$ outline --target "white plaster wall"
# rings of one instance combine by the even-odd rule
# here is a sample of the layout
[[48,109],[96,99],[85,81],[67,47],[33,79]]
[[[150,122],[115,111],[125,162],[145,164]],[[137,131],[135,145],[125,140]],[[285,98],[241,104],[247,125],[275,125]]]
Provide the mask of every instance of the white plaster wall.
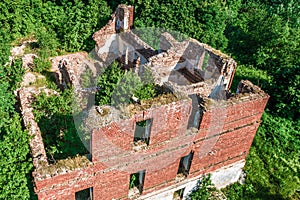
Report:
[[104,45],[98,49],[97,53],[99,54],[97,55],[105,54],[103,53],[108,53],[108,51],[112,51],[110,50],[115,49],[115,52],[114,52],[117,56],[118,54],[118,50],[120,50],[116,47],[118,46],[113,46],[115,47],[111,48],[112,43],[117,40],[117,34],[112,34],[106,41]]
[[[156,194],[147,198],[147,197],[142,198],[140,199],[151,200],[172,200],[174,192],[183,188],[185,188],[184,190],[183,199],[187,199],[185,198],[188,197],[189,194],[196,185],[199,179],[198,177],[198,179],[183,183],[179,185],[172,188],[168,188],[167,191],[161,191],[161,193]],[[157,193],[156,191],[155,193]]]
[[242,174],[242,170],[245,164],[245,162],[244,160],[236,162],[232,165],[228,166],[226,166],[217,170],[211,174],[211,178],[212,182],[215,186],[218,189],[226,187],[226,186],[236,182],[238,181]]

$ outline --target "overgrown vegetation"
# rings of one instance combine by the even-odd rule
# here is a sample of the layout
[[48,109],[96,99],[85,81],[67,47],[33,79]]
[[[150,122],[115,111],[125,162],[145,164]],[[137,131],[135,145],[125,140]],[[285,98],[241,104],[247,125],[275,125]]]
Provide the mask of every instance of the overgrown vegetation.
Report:
[[131,175],[130,176],[130,180],[129,189],[131,189],[138,186],[139,184],[138,175],[140,174],[136,173]]
[[75,156],[78,154],[82,155],[88,153],[87,149],[84,146],[78,135],[74,122],[73,115],[74,110],[72,106],[73,97],[73,93],[72,89],[67,89],[63,91],[65,92],[60,92],[59,95],[54,95],[48,96],[44,93],[42,93],[36,97],[35,101],[32,104],[34,111],[35,118],[41,130],[43,140],[48,158],[50,162],[56,162],[57,159],[62,159]]
[[191,192],[189,196],[189,199],[194,200],[203,200],[214,199],[212,195],[212,192],[216,191],[216,189],[211,182],[210,177],[210,175],[206,176],[205,176],[200,180],[199,180],[196,186]]
[[156,96],[157,93],[150,72],[146,70],[141,77],[131,71],[126,71],[122,70],[118,62],[114,62],[103,70],[104,71],[98,79],[97,86],[100,87],[100,91],[96,95],[96,103],[99,105],[112,105],[117,107],[122,104],[127,103],[132,103],[132,95],[141,100],[150,99]]
[[248,199],[299,199],[299,157],[300,145],[299,136],[300,138],[299,121],[295,122],[281,117],[275,117],[267,112],[263,116],[261,125],[259,128],[248,157],[245,170],[247,176],[245,185],[241,185],[237,183],[224,190],[228,197],[228,199],[239,199],[243,198]]
[[[47,60],[49,56],[82,50],[90,50],[93,46],[91,34],[106,23],[111,13],[119,3],[127,3],[135,6],[135,27],[159,27],[175,30],[230,54],[240,64],[235,79],[249,79],[260,86],[271,95],[267,110],[263,117],[263,121],[252,146],[246,164],[246,185],[235,184],[225,190],[228,199],[299,199],[299,172],[300,164],[297,155],[299,151],[300,65],[300,15],[300,2],[295,0],[226,0],[205,0],[201,1],[193,0],[188,1],[178,0],[118,0],[114,1],[94,0],[85,1],[77,0],[43,1],[39,0],[35,1],[22,0],[14,1],[8,0],[0,3],[0,20],[1,24],[0,37],[1,44],[0,67],[0,153],[0,199],[30,199],[28,175],[32,167],[29,154],[28,137],[21,127],[20,118],[14,107],[15,102],[13,93],[21,79],[22,73],[20,61],[16,60],[12,65],[5,65],[8,61],[11,46],[21,43],[24,38],[38,40],[29,50],[37,53],[39,57],[35,71],[41,72],[48,68]],[[62,108],[65,104],[61,101],[65,94],[60,97],[40,97],[45,104],[39,105],[40,121],[43,117],[43,112],[49,113],[48,108],[58,116],[61,108],[65,116],[61,116],[63,127],[73,129],[68,117],[69,107]],[[98,104],[106,104],[112,98],[104,99],[100,96]],[[58,144],[58,149],[54,151],[56,156],[61,156]],[[106,81],[112,81],[107,76]],[[118,82],[111,82],[112,86]]]
[[1,48],[0,63],[0,114],[1,118],[0,125],[0,146],[1,150],[0,161],[0,199],[31,199],[36,197],[30,195],[29,189],[33,187],[29,175],[32,168],[29,152],[29,140],[27,132],[23,131],[20,118],[14,107],[15,101],[13,90],[18,87],[22,76],[21,62],[17,60],[11,65],[5,65],[9,60],[11,45],[19,45],[26,40],[37,39],[37,43],[28,50],[32,53],[37,53],[40,58],[35,61],[37,62],[35,71],[40,72],[48,68],[47,59],[51,56],[66,52],[72,52],[82,50],[90,50],[93,46],[91,34],[106,23],[111,13],[111,9],[107,5],[106,1],[102,0],[82,1],[77,0],[71,1],[62,0],[62,1],[39,0],[35,1],[21,0],[14,1],[10,0],[0,2],[0,22],[1,26],[0,33]]
[[32,167],[31,160],[29,156],[29,138],[26,132],[23,131],[21,124],[21,120],[15,109],[14,105],[16,102],[12,91],[17,88],[21,79],[22,73],[20,62],[18,61],[9,66],[5,67],[4,64],[8,62],[8,59],[10,47],[7,42],[8,37],[2,29],[0,31],[0,41],[2,41],[1,47],[0,64],[0,138],[0,189],[0,199],[14,198],[15,199],[29,199],[30,195],[28,184],[30,183],[29,174]]

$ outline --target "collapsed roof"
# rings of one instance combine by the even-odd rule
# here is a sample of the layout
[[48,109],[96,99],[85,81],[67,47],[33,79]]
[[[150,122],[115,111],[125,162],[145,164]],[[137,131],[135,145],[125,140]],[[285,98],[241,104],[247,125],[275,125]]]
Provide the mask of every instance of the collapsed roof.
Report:
[[[178,37],[178,33],[171,33],[160,30],[155,32],[160,32],[159,45],[155,49],[141,39],[149,37],[158,37],[157,33],[151,36],[151,30],[137,31],[133,30],[133,6],[120,5],[112,15],[111,19],[105,27],[94,33],[93,38],[96,43],[96,53],[103,63],[109,64],[117,59],[128,69],[132,68],[136,71],[143,71],[145,68],[150,69],[154,78],[155,84],[161,85],[165,84],[171,86],[174,90],[178,90],[188,95],[195,94],[216,99],[226,99],[226,93],[230,88],[236,67],[236,63],[233,59],[217,50],[205,44],[201,43],[194,39],[184,36]],[[178,41],[175,37],[180,39],[184,41]]]

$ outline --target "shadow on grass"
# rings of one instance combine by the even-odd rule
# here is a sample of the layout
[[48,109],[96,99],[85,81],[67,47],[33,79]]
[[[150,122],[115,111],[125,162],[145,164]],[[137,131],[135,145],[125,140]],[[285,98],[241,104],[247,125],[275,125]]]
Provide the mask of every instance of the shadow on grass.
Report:
[[38,124],[41,130],[42,135],[48,159],[51,162],[55,162],[56,160],[63,159],[76,156],[77,154],[82,155],[87,154],[88,152],[81,140],[79,136],[76,128],[74,122],[73,115],[65,115],[56,113],[51,115],[50,117],[44,116],[39,120]]

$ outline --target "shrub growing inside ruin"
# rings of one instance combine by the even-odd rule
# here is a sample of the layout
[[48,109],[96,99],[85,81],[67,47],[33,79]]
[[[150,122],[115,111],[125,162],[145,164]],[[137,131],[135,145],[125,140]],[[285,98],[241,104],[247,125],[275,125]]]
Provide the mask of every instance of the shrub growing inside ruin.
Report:
[[146,99],[151,99],[157,95],[156,89],[150,72],[147,70],[139,77],[137,74],[131,71],[124,71],[117,62],[114,62],[106,68],[97,81],[97,86],[101,89],[96,95],[96,105],[105,105],[109,104],[117,107],[121,104],[133,103],[132,97],[133,95],[141,100]]

